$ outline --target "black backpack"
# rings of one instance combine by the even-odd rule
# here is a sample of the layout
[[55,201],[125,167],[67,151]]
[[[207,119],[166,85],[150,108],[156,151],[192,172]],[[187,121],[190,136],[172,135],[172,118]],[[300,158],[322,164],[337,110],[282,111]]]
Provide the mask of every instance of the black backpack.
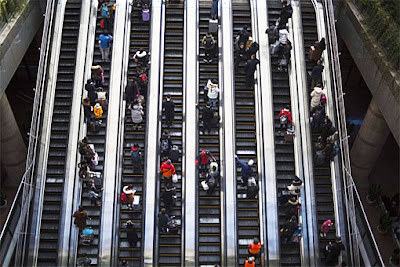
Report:
[[213,47],[214,43],[215,42],[213,42],[211,37],[207,37],[205,40],[205,48],[210,49]]
[[140,154],[140,149],[139,149],[135,151],[132,150],[131,155],[132,162],[140,162],[141,160],[140,156],[141,152]]

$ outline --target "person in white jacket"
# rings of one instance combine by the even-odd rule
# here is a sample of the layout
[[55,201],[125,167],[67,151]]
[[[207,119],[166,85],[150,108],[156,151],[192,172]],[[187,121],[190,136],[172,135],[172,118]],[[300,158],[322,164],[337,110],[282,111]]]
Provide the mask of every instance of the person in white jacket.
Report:
[[319,84],[318,84],[311,93],[310,95],[311,97],[310,110],[312,113],[312,110],[316,107],[320,105],[321,97],[324,93],[326,97],[326,90],[322,88],[323,87]]
[[216,103],[218,98],[218,94],[220,91],[219,87],[218,89],[218,84],[216,79],[211,80],[209,79],[206,86],[208,91],[207,96],[208,97],[210,106],[212,107],[216,106]]
[[285,45],[286,45],[288,38],[289,33],[287,29],[285,27],[284,29],[280,29],[279,32],[279,43]]

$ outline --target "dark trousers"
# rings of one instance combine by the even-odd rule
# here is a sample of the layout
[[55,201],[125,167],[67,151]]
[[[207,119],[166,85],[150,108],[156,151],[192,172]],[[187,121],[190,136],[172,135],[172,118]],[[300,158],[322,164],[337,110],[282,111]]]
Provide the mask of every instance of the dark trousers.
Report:
[[205,121],[203,121],[203,132],[205,133],[207,130],[207,133],[211,132],[211,122]]
[[212,50],[210,49],[204,49],[205,57],[206,60],[211,60],[212,58]]
[[248,75],[247,73],[246,75],[246,88],[251,89],[253,88],[254,82],[254,74]]

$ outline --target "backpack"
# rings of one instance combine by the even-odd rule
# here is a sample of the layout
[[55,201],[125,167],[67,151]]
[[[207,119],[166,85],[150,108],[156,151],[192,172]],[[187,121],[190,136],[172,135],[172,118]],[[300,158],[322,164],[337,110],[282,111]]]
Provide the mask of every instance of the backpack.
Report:
[[103,18],[107,18],[109,17],[109,13],[108,8],[105,4],[102,8],[101,13]]
[[254,191],[254,187],[255,188],[257,184],[255,179],[254,177],[250,177],[249,179],[248,177],[248,183],[247,185],[248,189],[253,189]]
[[340,150],[338,146],[335,144],[334,143],[332,150],[331,158],[334,159],[332,158],[339,154]]
[[172,149],[169,153],[169,159],[173,162],[177,162],[179,159],[179,147],[176,145],[175,144],[172,148]]
[[211,38],[212,37],[208,37],[205,39],[204,46],[205,48],[210,49],[212,48],[214,44]]
[[140,151],[139,149],[135,151],[132,150],[131,155],[132,162],[140,162],[141,158],[140,157]]
[[162,139],[161,142],[160,146],[161,150],[161,152],[168,151],[169,149],[169,144],[168,139]]
[[128,198],[124,192],[122,192],[121,195],[121,201],[123,202],[127,202],[128,200]]
[[327,100],[326,95],[322,93],[320,99],[321,104],[325,105]]

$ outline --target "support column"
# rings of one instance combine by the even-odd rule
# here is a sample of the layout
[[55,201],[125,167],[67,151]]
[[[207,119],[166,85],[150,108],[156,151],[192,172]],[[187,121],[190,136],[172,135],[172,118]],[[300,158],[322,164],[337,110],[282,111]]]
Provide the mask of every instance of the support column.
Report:
[[26,155],[27,151],[17,123],[7,97],[4,93],[0,100],[0,162],[6,173],[6,178],[0,182],[4,185],[17,187],[25,170]]
[[384,145],[390,133],[390,130],[378,106],[373,97],[359,132],[350,153],[352,170],[352,175],[358,188],[365,189],[369,186],[368,177],[374,167]]

